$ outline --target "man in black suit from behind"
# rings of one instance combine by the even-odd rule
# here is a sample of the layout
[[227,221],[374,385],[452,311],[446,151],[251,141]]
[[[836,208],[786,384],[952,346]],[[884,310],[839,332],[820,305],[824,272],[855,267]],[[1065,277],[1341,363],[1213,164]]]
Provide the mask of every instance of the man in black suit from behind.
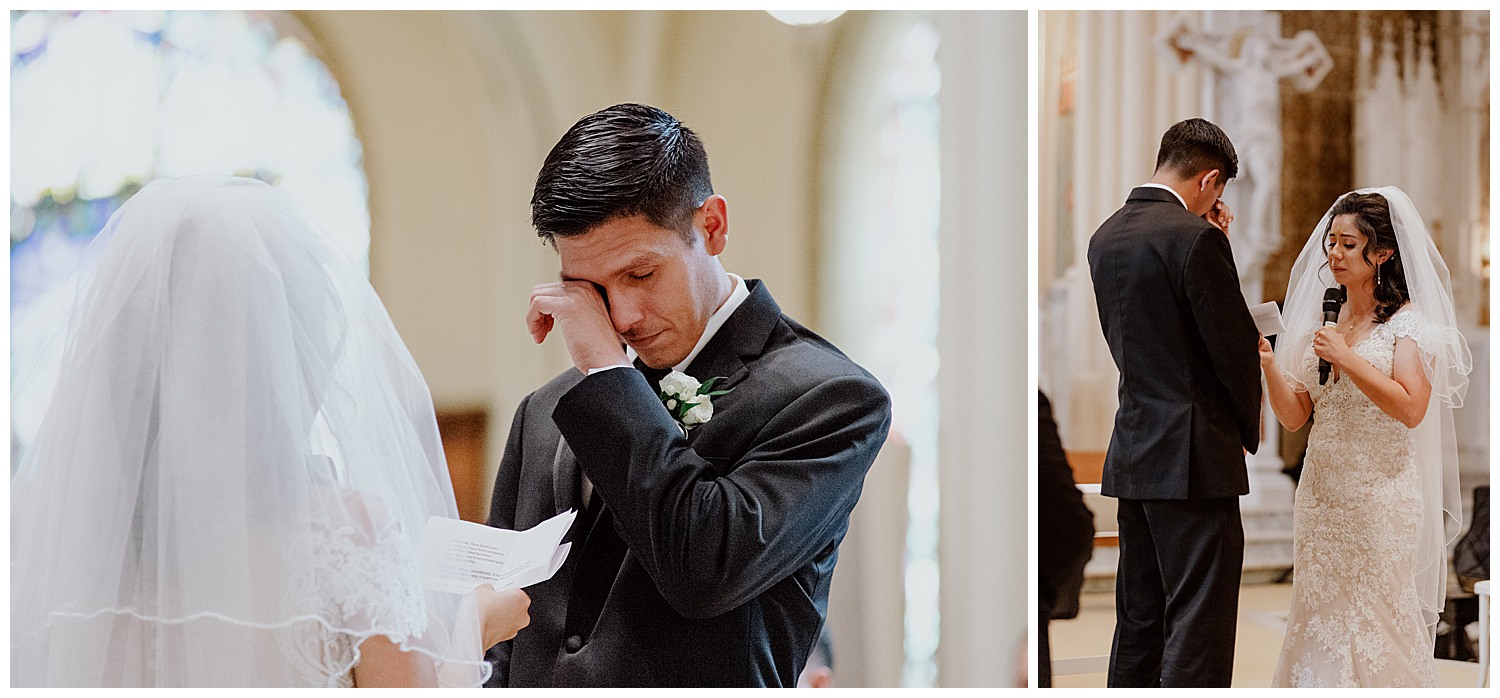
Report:
[[1173,125],[1163,136],[1152,181],[1131,191],[1125,205],[1100,226],[1089,242],[1088,258],[1103,332],[1120,375],[1118,409],[1103,472],[1102,495],[1117,497],[1120,551],[1116,588],[1117,622],[1109,669],[1109,686],[1230,686],[1244,538],[1237,497],[1249,491],[1244,451],[1254,452],[1259,442],[1261,392],[1257,350],[1259,335],[1242,296],[1227,234],[1232,214],[1219,198],[1238,168],[1233,145],[1218,127],[1203,119],[1190,119]]
[[[583,118],[553,147],[538,176],[532,203],[533,225],[559,252],[562,280],[534,288],[526,320],[535,341],[560,333],[575,366],[525,398],[515,414],[495,486],[490,525],[523,530],[572,507],[581,510],[572,530],[570,557],[554,578],[529,588],[531,625],[491,652],[495,686],[793,686],[824,623],[832,571],[864,478],[890,427],[890,400],[878,381],[823,339],[782,313],[763,282],[726,273],[718,258],[728,241],[727,202],[711,188],[706,154],[698,136],[670,115],[650,106],[623,103]],[[674,368],[702,382],[719,377],[709,410],[679,420],[659,396],[662,376]]]

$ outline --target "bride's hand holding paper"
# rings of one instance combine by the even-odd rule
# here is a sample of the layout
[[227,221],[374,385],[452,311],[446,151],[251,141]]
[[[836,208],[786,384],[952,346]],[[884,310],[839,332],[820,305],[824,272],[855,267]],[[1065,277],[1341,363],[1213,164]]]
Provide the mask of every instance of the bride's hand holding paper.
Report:
[[1259,338],[1258,345],[1260,363],[1263,369],[1274,367],[1275,358],[1273,346],[1264,335]]
[[530,623],[529,608],[531,598],[521,589],[496,590],[490,584],[482,584],[474,590],[478,612],[483,630],[483,645],[486,649],[500,643],[513,638]]

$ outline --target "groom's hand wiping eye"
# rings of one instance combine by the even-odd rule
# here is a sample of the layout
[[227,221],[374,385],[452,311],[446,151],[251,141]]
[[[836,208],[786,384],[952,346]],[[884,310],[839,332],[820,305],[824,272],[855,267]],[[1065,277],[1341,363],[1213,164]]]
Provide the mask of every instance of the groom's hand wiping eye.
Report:
[[591,368],[628,364],[611,319],[605,292],[599,285],[583,280],[570,279],[564,281],[540,284],[534,287],[526,316],[528,330],[535,342],[540,343],[555,329],[561,332],[576,367],[586,375]]

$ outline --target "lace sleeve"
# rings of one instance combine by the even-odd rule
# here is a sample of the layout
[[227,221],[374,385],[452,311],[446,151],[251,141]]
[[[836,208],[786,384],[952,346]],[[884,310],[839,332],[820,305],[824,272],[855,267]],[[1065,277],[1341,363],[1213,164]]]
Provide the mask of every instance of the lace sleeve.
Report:
[[1455,329],[1431,324],[1419,310],[1408,306],[1395,314],[1386,324],[1387,330],[1394,339],[1408,338],[1416,342],[1425,359],[1441,351],[1445,347],[1464,342]]
[[1307,393],[1315,399],[1318,397],[1312,390],[1308,384],[1310,380],[1316,385],[1314,378],[1316,374],[1316,358],[1312,352],[1310,343],[1304,341],[1298,343],[1302,350],[1294,354],[1290,351],[1277,355],[1277,366],[1280,370],[1282,376],[1293,391]]
[[373,634],[383,634],[400,643],[421,633],[426,624],[421,583],[412,546],[398,526],[392,526],[372,540],[361,540],[362,536],[347,529],[336,531],[318,541],[321,548],[313,558],[319,562],[316,583],[319,596],[329,605],[338,608],[337,617],[347,628]]
[[1468,382],[1467,376],[1472,364],[1466,341],[1458,329],[1431,322],[1419,309],[1409,306],[1396,313],[1386,324],[1393,339],[1408,338],[1417,344],[1425,371],[1433,386],[1434,394],[1446,404],[1455,407],[1461,406]]
[[1420,335],[1422,334],[1423,318],[1422,314],[1417,310],[1408,306],[1399,311],[1388,320],[1386,324],[1394,337],[1410,337],[1420,342]]
[[423,633],[428,620],[413,546],[398,521],[390,520],[356,494],[343,492],[340,506],[328,506],[309,531],[288,542],[288,565],[299,572],[290,583],[288,605],[299,608],[301,620],[277,633],[283,656],[309,685],[351,686],[353,668],[358,659],[356,648],[365,638],[382,634],[401,646]]
[[1292,372],[1285,369],[1281,369],[1281,374],[1286,383],[1291,386],[1295,392],[1305,392],[1305,385],[1301,378],[1297,376]]

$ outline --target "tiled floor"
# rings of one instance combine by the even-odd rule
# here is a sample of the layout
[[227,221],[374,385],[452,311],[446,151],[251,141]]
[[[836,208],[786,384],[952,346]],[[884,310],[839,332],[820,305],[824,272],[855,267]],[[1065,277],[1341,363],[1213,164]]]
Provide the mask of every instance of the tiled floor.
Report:
[[[1283,638],[1285,615],[1290,602],[1291,584],[1254,584],[1242,586],[1237,627],[1233,687],[1264,687],[1269,686]],[[1081,600],[1081,610],[1078,618],[1052,622],[1050,626],[1051,650],[1054,658],[1108,656],[1114,627],[1113,593],[1085,593]],[[1438,670],[1441,685],[1447,687],[1474,687],[1478,676],[1477,664],[1439,661]],[[1058,687],[1102,687],[1106,685],[1105,673],[1054,676],[1054,685]]]

